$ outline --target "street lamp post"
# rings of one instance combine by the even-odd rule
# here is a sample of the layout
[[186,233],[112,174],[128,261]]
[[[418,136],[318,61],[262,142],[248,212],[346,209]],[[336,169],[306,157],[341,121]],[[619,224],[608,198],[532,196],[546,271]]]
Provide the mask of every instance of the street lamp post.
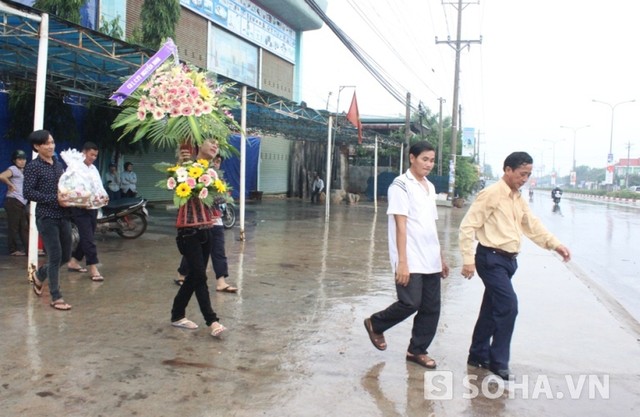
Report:
[[548,142],[552,143],[552,185],[556,185],[556,176],[557,176],[555,164],[555,147],[556,143],[563,141],[565,140],[563,139],[557,139],[553,140],[549,139],[542,140]]
[[573,131],[573,172],[577,171],[576,170],[576,141],[577,131],[581,129],[590,127],[590,125],[588,125],[577,127],[573,127],[561,125],[560,128],[564,128],[569,129]]
[[[598,100],[592,99],[592,102],[604,104],[610,107],[611,111],[611,117],[610,138],[610,142],[608,158],[607,157],[608,164],[608,168],[613,165],[612,140],[613,141],[614,116],[615,108],[622,104],[635,102],[635,99],[624,101],[613,104],[606,102]],[[611,172],[611,179],[606,181],[611,184],[613,183],[613,172],[608,170],[608,173]]]

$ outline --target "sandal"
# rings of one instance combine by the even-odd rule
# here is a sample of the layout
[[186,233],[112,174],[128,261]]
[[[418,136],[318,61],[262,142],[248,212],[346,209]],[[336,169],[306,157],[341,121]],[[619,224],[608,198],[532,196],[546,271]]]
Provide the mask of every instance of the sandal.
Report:
[[104,281],[104,277],[103,277],[99,274],[91,277],[92,281],[96,282],[100,282]]
[[223,332],[228,329],[224,326],[218,322],[213,322],[210,327],[212,331],[211,332],[211,336],[216,337],[217,337]]
[[59,299],[54,301],[49,305],[55,309],[59,310],[64,311],[70,310],[72,307],[71,305],[67,303],[62,299]]
[[415,355],[407,352],[406,360],[412,362],[416,363],[426,368],[431,369],[436,369],[436,361],[431,358],[425,354],[421,354]]
[[198,325],[194,322],[188,319],[184,318],[180,319],[171,323],[172,326],[187,329],[193,330],[198,328]]
[[34,292],[37,296],[41,296],[41,295],[43,291],[43,287],[44,283],[37,278],[37,271],[34,269],[30,274],[30,279],[32,283]]
[[372,343],[377,349],[382,351],[386,349],[387,345],[383,334],[378,334],[374,332],[370,318],[364,319],[364,325],[367,332]]

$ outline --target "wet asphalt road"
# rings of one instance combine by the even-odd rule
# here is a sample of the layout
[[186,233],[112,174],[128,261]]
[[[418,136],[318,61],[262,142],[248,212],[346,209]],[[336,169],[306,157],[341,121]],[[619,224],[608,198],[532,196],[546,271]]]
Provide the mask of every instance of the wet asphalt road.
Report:
[[[213,307],[229,330],[220,340],[213,339],[204,328],[192,332],[169,326],[178,255],[174,240],[173,213],[153,208],[149,230],[139,240],[125,241],[114,234],[99,236],[98,246],[105,282],[96,284],[83,274],[62,271],[62,289],[66,300],[74,306],[70,312],[55,312],[48,304],[50,296],[36,297],[26,282],[24,259],[3,257],[0,280],[2,339],[0,349],[2,383],[0,387],[0,416],[343,416],[550,416],[636,415],[640,405],[640,367],[637,323],[619,320],[557,257],[526,243],[517,276],[521,306],[513,346],[512,368],[521,384],[525,375],[531,382],[524,388],[513,387],[494,398],[482,388],[488,373],[465,366],[466,352],[483,289],[479,279],[468,282],[460,277],[456,229],[464,210],[439,207],[441,238],[452,268],[452,277],[443,283],[443,309],[438,333],[430,352],[439,364],[436,374],[404,360],[411,324],[408,320],[387,332],[388,351],[380,352],[371,347],[361,320],[395,300],[388,261],[385,204],[376,215],[370,204],[332,207],[330,223],[324,223],[324,208],[297,200],[266,200],[257,206],[248,205],[246,241],[238,242],[239,228],[226,232],[231,282],[241,288],[237,295],[212,292]],[[425,399],[425,381],[434,376],[452,377],[451,398]],[[600,391],[590,400],[585,377],[597,382],[611,378],[606,399]],[[462,382],[471,380],[483,391],[477,397],[465,398]],[[194,298],[187,309],[188,317],[204,326]],[[568,398],[567,376],[576,384],[583,382],[574,398]],[[552,393],[535,391],[534,382],[544,385],[546,379]],[[432,379],[426,390],[442,385]]]

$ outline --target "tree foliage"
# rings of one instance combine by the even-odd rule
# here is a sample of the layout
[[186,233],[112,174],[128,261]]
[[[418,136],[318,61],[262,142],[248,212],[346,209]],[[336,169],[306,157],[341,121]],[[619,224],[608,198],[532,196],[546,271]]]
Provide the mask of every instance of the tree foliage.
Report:
[[105,20],[103,15],[101,19],[101,25],[99,31],[105,34],[114,38],[120,39],[124,39],[124,35],[122,27],[120,23],[121,18],[118,14],[114,19],[110,20]]
[[80,11],[81,7],[86,3],[86,0],[36,0],[33,5],[34,8],[38,9],[57,16],[58,17],[69,21],[79,25],[81,16]]
[[175,29],[179,19],[181,9],[179,0],[145,0],[142,7],[140,18],[141,25],[134,30],[132,37],[141,44],[151,49],[158,49],[167,38],[175,38]]

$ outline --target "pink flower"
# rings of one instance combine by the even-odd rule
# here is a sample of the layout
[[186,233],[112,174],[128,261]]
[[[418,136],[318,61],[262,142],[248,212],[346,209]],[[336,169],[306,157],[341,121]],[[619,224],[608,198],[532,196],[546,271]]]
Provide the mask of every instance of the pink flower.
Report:
[[191,116],[193,113],[193,109],[192,107],[188,105],[185,105],[180,109],[181,115],[186,116]]
[[207,103],[204,103],[202,107],[202,112],[203,114],[207,114],[211,113],[213,109],[211,105]]
[[208,195],[208,190],[207,188],[203,188],[200,192],[199,194],[199,198],[202,199],[206,199]]
[[178,89],[178,94],[179,96],[183,96],[187,95],[188,90],[183,86],[180,86]]
[[138,110],[137,112],[137,116],[138,120],[143,121],[146,117],[146,112],[143,110]]
[[190,177],[188,177],[185,182],[190,188],[194,188],[196,185],[196,180],[194,178]]
[[180,108],[176,107],[172,107],[170,110],[170,117],[177,117],[182,115]]
[[190,96],[195,98],[199,97],[199,89],[195,87],[191,87],[190,89],[189,87],[189,94]]
[[210,168],[207,170],[207,174],[211,177],[213,181],[217,179],[218,179],[218,177],[217,173],[214,168]]
[[203,174],[199,179],[198,181],[202,183],[207,187],[212,183],[212,179],[210,175],[206,174]]
[[153,112],[153,116],[155,120],[160,120],[164,118],[165,113],[157,109]]
[[167,180],[167,187],[169,190],[173,190],[175,188],[177,184],[175,178],[171,177]]

